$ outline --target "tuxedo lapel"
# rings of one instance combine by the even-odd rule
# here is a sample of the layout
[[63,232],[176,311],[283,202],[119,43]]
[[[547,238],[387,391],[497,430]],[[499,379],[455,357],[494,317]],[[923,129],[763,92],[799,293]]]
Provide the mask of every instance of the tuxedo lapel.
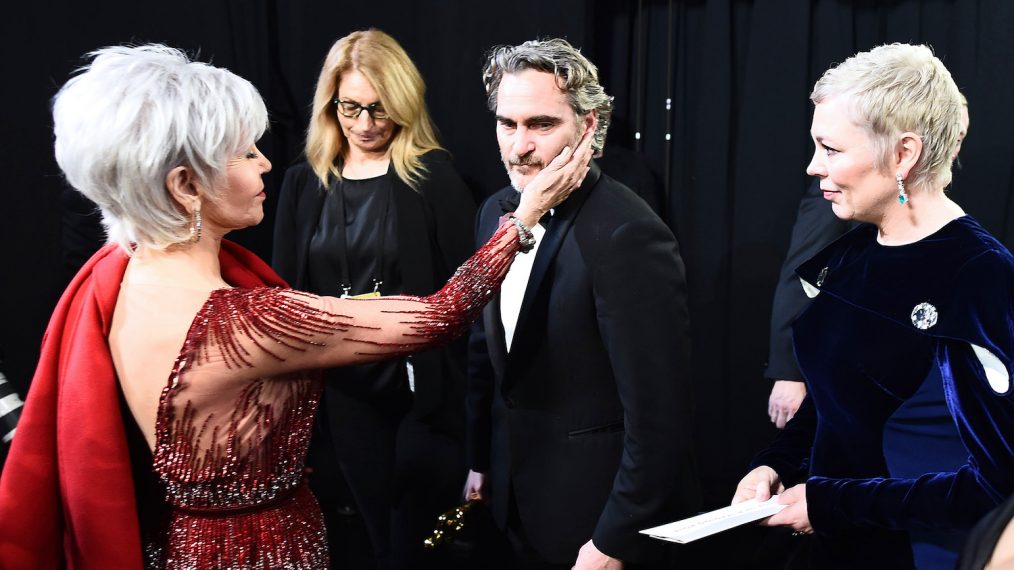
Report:
[[[499,289],[492,299],[483,310],[483,327],[488,355],[492,366],[496,374],[501,378],[505,370],[507,352],[504,329],[501,314],[501,292]],[[484,205],[477,219],[475,234],[479,240],[486,240],[495,233],[499,224],[501,209],[505,213],[514,211],[515,206],[509,203],[511,194],[518,194],[513,188],[509,187],[500,191],[501,195],[495,204]],[[485,241],[478,241],[476,246],[481,246]]]
[[501,316],[500,293],[498,292],[494,298],[486,307],[484,318],[484,326],[490,360],[495,372],[502,377],[505,370],[508,352],[506,345],[505,334]]
[[537,319],[534,308],[549,269],[553,266],[563,242],[566,238],[583,204],[598,181],[601,172],[593,162],[591,168],[583,183],[564,203],[557,207],[539,247],[525,291],[516,327],[510,356],[515,356],[529,346],[531,338],[527,326],[532,319]]

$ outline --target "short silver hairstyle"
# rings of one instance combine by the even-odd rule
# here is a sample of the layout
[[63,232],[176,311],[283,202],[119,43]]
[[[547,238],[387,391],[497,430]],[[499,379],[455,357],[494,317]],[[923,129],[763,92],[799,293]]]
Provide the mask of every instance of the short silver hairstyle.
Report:
[[498,89],[504,74],[513,74],[529,69],[551,73],[556,76],[558,86],[565,93],[572,108],[580,117],[593,110],[597,111],[597,127],[593,136],[592,147],[597,153],[603,150],[613,108],[613,97],[606,94],[599,82],[597,68],[565,39],[549,39],[528,41],[518,46],[496,46],[489,52],[483,74],[489,109],[496,111]]
[[190,167],[212,201],[217,198],[216,186],[224,177],[228,160],[256,143],[269,125],[264,102],[252,84],[227,70],[191,60],[181,51],[162,44],[106,47],[87,54],[92,60],[64,85],[53,99],[55,157],[68,182],[100,207],[109,242],[119,243],[129,253],[135,245],[162,249],[189,239],[189,215],[173,198],[164,184],[169,171],[178,166]]
[[825,72],[815,85],[809,99],[816,104],[838,97],[846,97],[852,122],[866,131],[874,147],[876,167],[883,171],[899,135],[904,132],[913,132],[921,137],[923,145],[922,153],[914,168],[910,171],[907,184],[926,189],[942,189],[951,182],[951,166],[957,147],[964,100],[948,70],[927,46],[895,43],[880,46],[866,52],[859,53]]

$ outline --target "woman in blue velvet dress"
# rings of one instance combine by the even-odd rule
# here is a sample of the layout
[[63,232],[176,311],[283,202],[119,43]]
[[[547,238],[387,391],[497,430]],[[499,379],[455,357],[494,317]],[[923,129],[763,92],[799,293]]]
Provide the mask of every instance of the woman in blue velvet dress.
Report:
[[[1010,380],[1014,347],[1014,325],[1011,288],[1014,283],[1014,256],[943,192],[951,178],[951,162],[957,148],[962,99],[946,67],[924,46],[893,44],[860,53],[825,73],[810,96],[815,108],[811,132],[816,150],[807,172],[821,179],[821,188],[837,217],[866,222],[796,269],[813,302],[794,324],[795,351],[808,385],[809,397],[772,446],[754,458],[754,468],[739,484],[733,502],[781,493],[778,501],[789,506],[764,522],[814,534],[812,566],[820,568],[914,568],[908,531],[929,529],[966,530],[1014,491],[1014,405]],[[934,375],[940,376],[946,403],[968,455],[966,464],[913,477],[891,477],[883,449],[884,423]]]

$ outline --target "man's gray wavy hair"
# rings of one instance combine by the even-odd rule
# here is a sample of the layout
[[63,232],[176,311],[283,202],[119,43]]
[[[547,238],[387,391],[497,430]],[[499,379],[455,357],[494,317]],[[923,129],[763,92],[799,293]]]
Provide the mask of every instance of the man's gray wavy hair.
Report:
[[530,69],[551,73],[557,77],[557,84],[566,95],[573,110],[579,115],[585,115],[593,110],[597,111],[597,127],[593,137],[592,147],[596,154],[601,152],[604,146],[613,106],[613,97],[606,94],[599,82],[597,68],[575,48],[565,40],[564,39],[532,40],[517,46],[497,46],[490,51],[483,72],[483,78],[490,110],[496,111],[498,89],[504,74],[511,74]]

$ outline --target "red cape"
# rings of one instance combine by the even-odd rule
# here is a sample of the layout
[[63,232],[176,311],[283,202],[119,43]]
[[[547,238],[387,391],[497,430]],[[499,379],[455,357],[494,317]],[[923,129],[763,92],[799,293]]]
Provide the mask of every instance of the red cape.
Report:
[[[118,383],[107,341],[113,313],[128,258],[118,246],[106,245],[85,264],[62,295],[43,338],[39,364],[31,384],[0,483],[0,567],[7,570],[59,568],[140,570],[143,566],[142,549],[125,430],[119,404]],[[223,278],[236,287],[285,286],[284,281],[251,252],[223,239],[220,259]]]

